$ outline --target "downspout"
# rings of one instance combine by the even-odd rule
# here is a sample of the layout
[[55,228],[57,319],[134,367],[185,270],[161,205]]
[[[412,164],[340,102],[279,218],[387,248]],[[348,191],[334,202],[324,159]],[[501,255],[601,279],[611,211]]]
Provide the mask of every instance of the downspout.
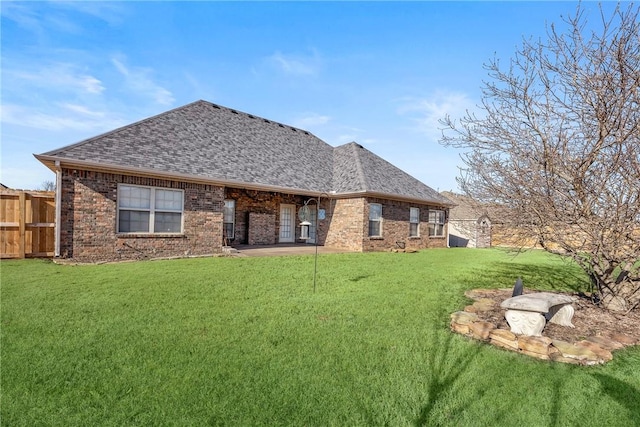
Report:
[[62,173],[60,163],[60,161],[55,161],[56,184],[55,199],[55,214],[54,247],[54,258],[60,258],[60,250],[61,244],[60,240],[61,232],[61,217],[62,185]]

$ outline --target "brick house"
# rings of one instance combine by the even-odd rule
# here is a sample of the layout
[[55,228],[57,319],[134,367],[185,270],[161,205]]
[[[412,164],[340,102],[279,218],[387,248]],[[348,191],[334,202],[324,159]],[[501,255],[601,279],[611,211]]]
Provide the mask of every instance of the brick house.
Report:
[[356,251],[373,251],[401,247],[418,249],[447,246],[447,217],[452,203],[437,192],[356,143],[332,147],[307,131],[203,101],[197,101],[92,138],[35,156],[40,161],[56,173],[56,256],[82,261],[99,261],[218,254],[225,245],[266,245],[282,243],[301,243],[298,213],[306,204],[311,224],[308,242]]

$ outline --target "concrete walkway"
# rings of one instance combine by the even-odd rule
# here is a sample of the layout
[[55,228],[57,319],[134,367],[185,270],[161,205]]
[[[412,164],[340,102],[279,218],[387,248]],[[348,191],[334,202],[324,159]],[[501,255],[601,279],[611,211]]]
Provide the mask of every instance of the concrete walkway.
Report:
[[[248,256],[252,257],[267,256],[305,255],[314,255],[316,252],[316,246],[312,244],[280,244],[276,245],[236,245],[231,249],[235,249],[231,254],[238,256]],[[322,246],[317,246],[317,254],[340,253],[347,253],[352,251],[328,247]]]

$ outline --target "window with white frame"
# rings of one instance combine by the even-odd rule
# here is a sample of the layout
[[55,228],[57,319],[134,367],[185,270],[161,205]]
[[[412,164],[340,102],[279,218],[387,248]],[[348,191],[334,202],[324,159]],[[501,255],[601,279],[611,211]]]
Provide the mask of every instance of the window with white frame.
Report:
[[411,237],[419,237],[420,212],[420,208],[410,207],[409,236]]
[[429,236],[436,237],[443,237],[444,235],[445,214],[445,210],[429,210]]
[[224,235],[225,239],[232,240],[235,236],[235,200],[225,200],[224,203],[223,217]]
[[382,205],[377,203],[371,203],[369,206],[369,237],[382,237]]
[[183,220],[183,191],[163,188],[128,185],[118,185],[118,232],[123,233],[181,233]]

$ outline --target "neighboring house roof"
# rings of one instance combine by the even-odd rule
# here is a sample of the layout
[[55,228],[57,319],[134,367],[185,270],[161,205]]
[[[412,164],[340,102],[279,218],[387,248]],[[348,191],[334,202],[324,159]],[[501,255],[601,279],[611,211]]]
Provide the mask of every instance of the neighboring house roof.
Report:
[[457,205],[450,210],[450,220],[470,220],[477,221],[480,217],[488,215],[487,209],[481,206],[468,197],[463,195],[443,190],[442,195]]
[[351,143],[334,148],[307,131],[201,100],[166,112],[80,142],[35,156],[53,170],[56,161],[68,166],[189,180],[272,191],[287,191],[305,194],[334,194],[338,196],[356,193],[432,202],[451,206],[450,201],[429,187],[357,144]]

